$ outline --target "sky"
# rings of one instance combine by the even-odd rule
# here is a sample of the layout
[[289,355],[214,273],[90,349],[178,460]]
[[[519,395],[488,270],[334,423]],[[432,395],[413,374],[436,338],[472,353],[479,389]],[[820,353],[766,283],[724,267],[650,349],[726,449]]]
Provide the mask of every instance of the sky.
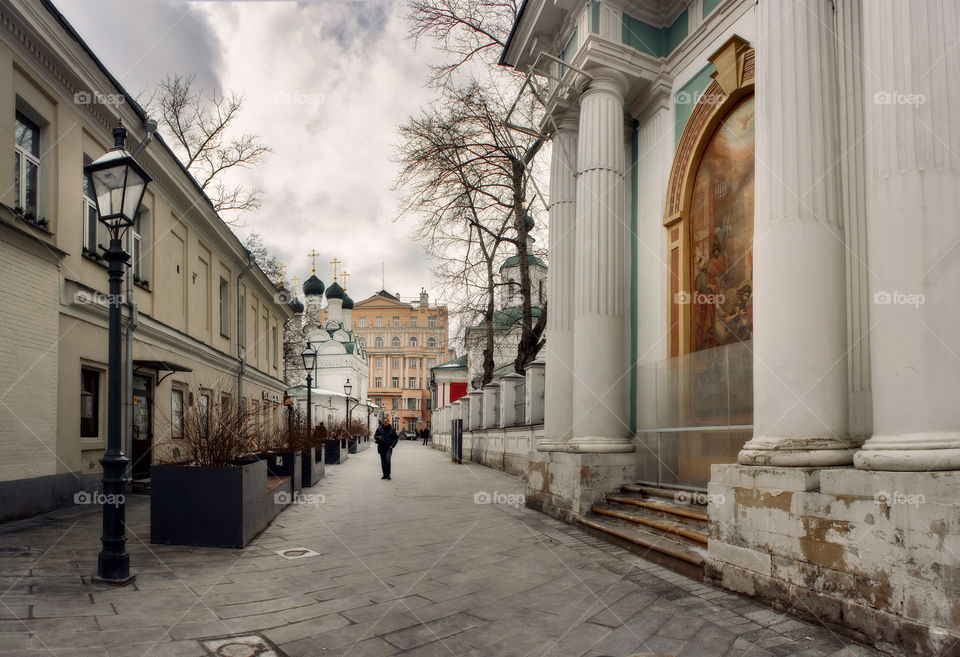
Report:
[[135,96],[150,89],[168,73],[195,74],[197,83],[205,88],[245,94],[245,107],[235,129],[258,134],[273,151],[257,169],[234,173],[224,181],[262,189],[262,208],[245,216],[240,238],[252,231],[259,233],[272,253],[288,265],[287,276],[310,276],[309,251],[318,250],[317,274],[327,285],[332,281],[330,260],[337,257],[350,274],[348,292],[356,302],[381,289],[381,262],[387,291],[415,297],[423,286],[436,297],[430,259],[410,237],[414,219],[399,219],[399,194],[391,190],[399,167],[395,161],[396,127],[435,96],[426,85],[429,61],[439,56],[431,47],[415,47],[408,39],[400,0],[221,1],[153,0],[53,0],[57,6],[110,71]]

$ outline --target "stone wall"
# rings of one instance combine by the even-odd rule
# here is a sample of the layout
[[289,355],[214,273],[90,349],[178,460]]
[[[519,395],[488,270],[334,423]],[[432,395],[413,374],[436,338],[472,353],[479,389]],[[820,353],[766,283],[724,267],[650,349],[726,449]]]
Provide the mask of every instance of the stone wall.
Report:
[[960,472],[869,472],[846,467],[815,469],[715,465],[709,489],[710,538],[707,577],[729,589],[751,595],[779,609],[823,623],[839,633],[847,634],[894,654],[960,655],[960,476]]

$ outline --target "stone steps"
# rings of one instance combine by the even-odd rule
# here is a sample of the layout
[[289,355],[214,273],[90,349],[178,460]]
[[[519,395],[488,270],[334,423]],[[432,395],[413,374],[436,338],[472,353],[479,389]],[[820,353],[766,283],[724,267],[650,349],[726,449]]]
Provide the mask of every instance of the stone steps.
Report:
[[701,493],[669,488],[634,484],[623,485],[619,492],[606,495],[606,502],[595,505],[587,515],[576,517],[577,521],[591,533],[640,555],[649,560],[699,580],[704,577],[704,557],[708,542],[708,514]]

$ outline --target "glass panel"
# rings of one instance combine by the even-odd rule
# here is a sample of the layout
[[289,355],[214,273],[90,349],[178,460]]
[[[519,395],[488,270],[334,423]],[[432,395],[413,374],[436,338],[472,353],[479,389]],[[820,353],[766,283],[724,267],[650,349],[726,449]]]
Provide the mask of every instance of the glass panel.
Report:
[[35,156],[39,157],[40,153],[40,131],[38,126],[21,114],[17,112],[15,129],[16,145],[25,151]]
[[17,151],[15,151],[15,165],[14,170],[15,174],[14,189],[15,193],[14,204],[15,207],[22,207],[21,192],[21,154]]
[[83,438],[99,438],[99,379],[100,373],[94,370],[82,369],[81,374],[80,434]]
[[37,218],[38,204],[39,168],[38,164],[26,158],[24,165],[24,200],[22,206],[26,212],[31,213]]

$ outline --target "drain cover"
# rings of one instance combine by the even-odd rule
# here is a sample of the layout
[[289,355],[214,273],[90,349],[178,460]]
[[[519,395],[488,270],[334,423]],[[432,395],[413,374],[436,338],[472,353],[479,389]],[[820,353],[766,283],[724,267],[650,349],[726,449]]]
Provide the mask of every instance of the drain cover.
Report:
[[255,635],[236,636],[201,640],[202,644],[210,654],[219,657],[287,657],[282,651],[262,636]]
[[291,560],[317,556],[321,553],[317,552],[304,547],[295,547],[274,551],[280,556],[286,559]]

